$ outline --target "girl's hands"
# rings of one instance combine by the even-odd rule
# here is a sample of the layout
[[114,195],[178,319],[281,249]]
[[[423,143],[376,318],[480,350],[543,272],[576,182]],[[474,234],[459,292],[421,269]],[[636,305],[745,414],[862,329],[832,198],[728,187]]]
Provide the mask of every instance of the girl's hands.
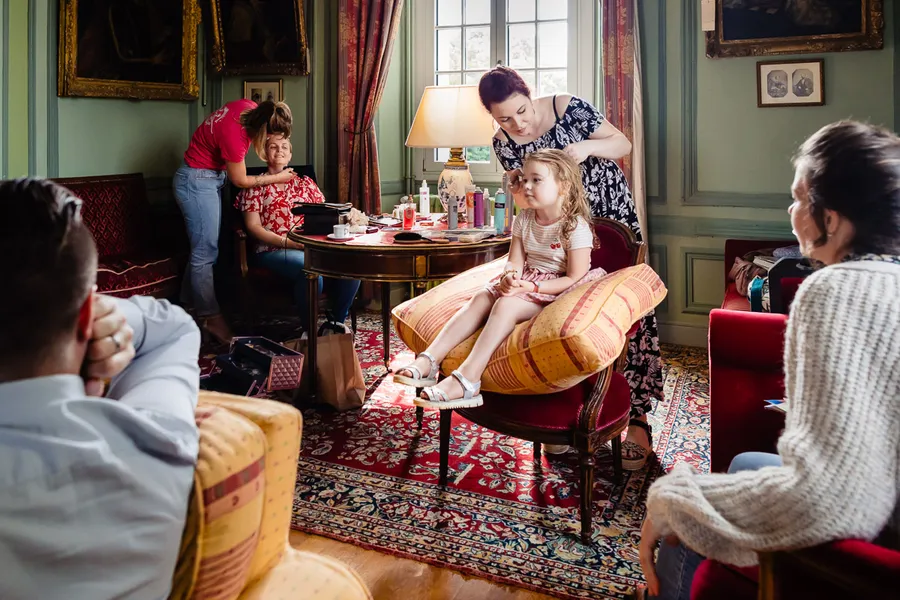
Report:
[[514,271],[506,271],[501,277],[499,284],[499,290],[502,295],[505,296],[509,295],[510,290],[519,285],[518,273]]
[[536,291],[534,283],[530,281],[524,281],[520,279],[518,273],[514,272],[507,272],[500,281],[500,294],[505,297]]

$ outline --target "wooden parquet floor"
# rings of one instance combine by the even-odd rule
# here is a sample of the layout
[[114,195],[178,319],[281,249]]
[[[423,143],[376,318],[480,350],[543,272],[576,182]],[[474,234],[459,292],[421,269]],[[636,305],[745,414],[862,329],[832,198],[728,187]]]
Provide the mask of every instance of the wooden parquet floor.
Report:
[[437,567],[407,559],[360,548],[328,538],[292,531],[290,535],[290,544],[297,549],[334,558],[353,568],[365,582],[376,600],[554,600],[550,596],[513,587],[497,584],[486,580],[464,575],[456,571]]

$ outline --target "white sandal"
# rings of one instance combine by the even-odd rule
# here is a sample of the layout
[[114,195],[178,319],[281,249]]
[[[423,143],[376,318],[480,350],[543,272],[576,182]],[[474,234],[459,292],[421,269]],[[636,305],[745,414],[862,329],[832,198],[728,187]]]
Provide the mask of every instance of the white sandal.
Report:
[[[409,385],[418,388],[427,388],[436,385],[439,369],[436,358],[427,351],[422,351],[415,358],[424,357],[430,361],[430,368],[427,376],[423,377],[419,368],[411,364],[398,369],[393,376],[393,381],[398,384]],[[408,371],[412,373],[413,377],[395,374],[400,371]]]
[[435,408],[440,410],[477,407],[483,405],[483,398],[480,392],[481,382],[473,383],[466,378],[459,370],[454,370],[451,375],[458,380],[463,389],[463,397],[451,400],[445,391],[436,387],[427,387],[422,391],[428,398],[418,397],[414,399],[414,403],[417,407],[430,408]]

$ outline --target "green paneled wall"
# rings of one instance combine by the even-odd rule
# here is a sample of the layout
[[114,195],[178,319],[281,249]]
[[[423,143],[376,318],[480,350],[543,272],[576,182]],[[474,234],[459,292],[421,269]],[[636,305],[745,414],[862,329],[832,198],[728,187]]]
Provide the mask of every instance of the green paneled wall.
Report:
[[[651,262],[668,283],[670,294],[659,315],[663,340],[705,345],[708,311],[721,303],[724,283],[723,249],[726,238],[791,239],[787,209],[792,176],[791,157],[802,140],[828,122],[849,117],[867,120],[894,128],[896,51],[893,4],[887,2],[885,50],[804,56],[825,58],[826,106],[802,108],[758,108],[756,100],[756,66],[757,58],[707,60],[697,1],[647,0],[641,3],[645,104]],[[771,57],[791,60],[797,56]]]

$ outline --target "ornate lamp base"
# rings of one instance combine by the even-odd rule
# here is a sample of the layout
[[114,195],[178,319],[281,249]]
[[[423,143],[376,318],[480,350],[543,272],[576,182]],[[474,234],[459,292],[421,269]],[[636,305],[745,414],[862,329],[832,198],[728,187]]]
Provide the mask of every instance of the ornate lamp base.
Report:
[[438,181],[438,196],[446,214],[451,194],[458,198],[458,217],[460,222],[466,221],[466,186],[473,185],[473,180],[468,165],[462,155],[462,148],[451,148],[451,157],[445,164]]

